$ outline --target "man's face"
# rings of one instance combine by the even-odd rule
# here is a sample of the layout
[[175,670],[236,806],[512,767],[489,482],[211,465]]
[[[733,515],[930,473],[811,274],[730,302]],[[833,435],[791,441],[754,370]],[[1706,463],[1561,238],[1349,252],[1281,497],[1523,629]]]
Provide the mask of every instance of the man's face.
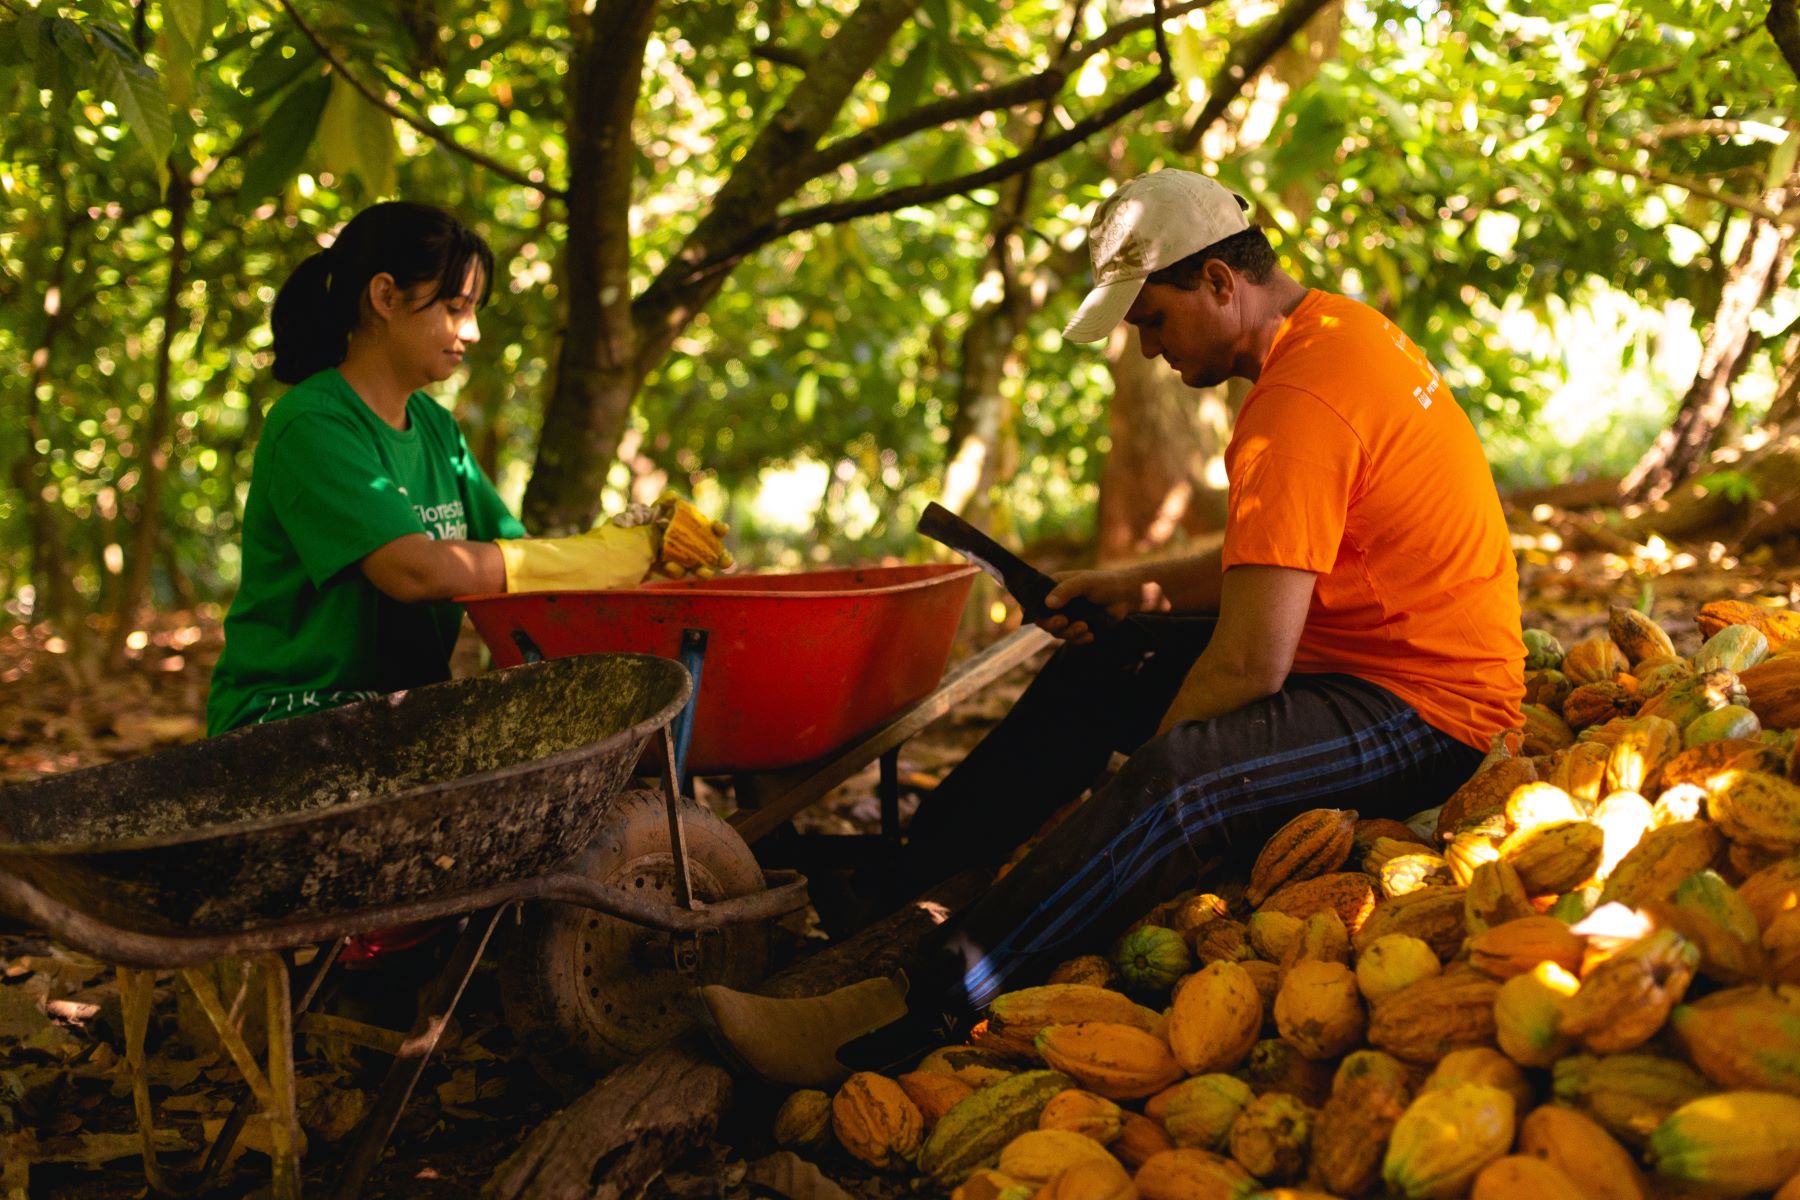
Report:
[[1141,352],[1148,358],[1162,357],[1180,376],[1185,384],[1196,388],[1214,386],[1243,373],[1238,364],[1244,327],[1240,310],[1241,286],[1232,271],[1217,261],[1209,262],[1196,290],[1188,290],[1166,284],[1146,283],[1124,318],[1138,330]]

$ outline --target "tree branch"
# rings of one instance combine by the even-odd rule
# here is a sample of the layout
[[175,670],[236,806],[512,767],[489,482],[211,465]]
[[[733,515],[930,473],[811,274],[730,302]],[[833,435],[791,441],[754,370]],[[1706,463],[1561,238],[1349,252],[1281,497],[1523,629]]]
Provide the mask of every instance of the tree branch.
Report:
[[[1090,42],[1077,46],[1069,38],[1051,65],[1041,72],[944,98],[821,147],[808,161],[814,179],[911,135],[979,115],[1051,98],[1058,94],[1075,68],[1132,34],[1150,27],[1162,32],[1152,13],[1118,23]],[[1217,0],[1185,0],[1168,8],[1165,20],[1214,4]]]
[[1720,118],[1673,121],[1633,135],[1633,144],[1649,148],[1666,141],[1689,137],[1725,137],[1745,135],[1759,141],[1774,143],[1784,140],[1785,131],[1765,122]]
[[1789,214],[1771,208],[1763,201],[1720,190],[1707,180],[1647,167],[1638,167],[1606,155],[1595,146],[1585,157],[1591,166],[1619,175],[1637,178],[1654,183],[1681,188],[1701,198],[1749,213],[1759,218],[1778,224],[1800,224],[1800,213]]
[[1796,10],[1796,0],[1771,0],[1770,8],[1764,25],[1775,42],[1791,72],[1800,78],[1800,14]]
[[866,198],[815,205],[785,215],[747,232],[734,245],[696,264],[681,282],[687,285],[732,267],[746,255],[771,241],[819,226],[930,203],[1005,180],[1076,145],[1167,93],[1176,79],[1165,60],[1158,75],[1112,105],[1080,121],[1063,132],[990,167],[942,181],[900,188]]
[[812,65],[807,55],[794,49],[771,42],[760,42],[752,45],[750,49],[752,56],[780,65],[806,70]]
[[1209,82],[1207,100],[1199,115],[1173,141],[1174,148],[1182,153],[1190,152],[1204,134],[1263,68],[1330,0],[1287,0],[1283,7],[1242,41],[1234,43],[1225,63]]
[[473,148],[462,145],[434,124],[391,103],[351,71],[336,50],[301,16],[292,0],[275,0],[279,7],[285,12],[328,65],[377,109],[403,122],[446,149],[517,185],[555,199],[566,199],[565,193]]

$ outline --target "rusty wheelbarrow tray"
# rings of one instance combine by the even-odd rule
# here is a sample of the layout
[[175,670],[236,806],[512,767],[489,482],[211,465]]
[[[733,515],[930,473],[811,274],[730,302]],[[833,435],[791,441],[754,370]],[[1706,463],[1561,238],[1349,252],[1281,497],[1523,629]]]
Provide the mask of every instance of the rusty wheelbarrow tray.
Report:
[[[592,655],[547,661],[248,729],[144,758],[82,770],[0,791],[0,909],[119,965],[127,1041],[149,1181],[160,1191],[173,1190],[156,1163],[142,1048],[154,968],[179,968],[271,1120],[277,1196],[298,1196],[288,958],[278,952],[331,941],[299,1001],[304,1010],[348,935],[434,917],[475,913],[396,1061],[338,1191],[353,1196],[374,1164],[499,918],[511,905],[529,899],[561,900],[681,935],[778,916],[805,904],[804,880],[770,873],[766,891],[703,906],[682,886],[673,905],[559,869],[605,830],[608,812],[651,738],[662,735],[690,696],[691,682],[679,663],[644,655]],[[202,966],[232,956],[251,956],[263,967],[271,1034],[265,1070],[235,1029],[246,993],[228,1008]],[[680,811],[671,773],[664,772],[672,845],[683,876]],[[212,1148],[207,1167],[221,1167],[243,1111]]]

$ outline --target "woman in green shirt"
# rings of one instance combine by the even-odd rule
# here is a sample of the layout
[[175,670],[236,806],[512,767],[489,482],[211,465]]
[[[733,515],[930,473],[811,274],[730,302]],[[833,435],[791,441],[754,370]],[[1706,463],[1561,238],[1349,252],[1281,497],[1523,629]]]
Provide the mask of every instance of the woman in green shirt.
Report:
[[462,613],[453,596],[559,587],[595,588],[635,584],[660,565],[710,566],[730,562],[712,526],[710,543],[694,556],[691,539],[663,541],[671,516],[695,526],[692,506],[672,501],[628,528],[610,522],[570,539],[527,539],[472,455],[452,416],[423,390],[450,378],[479,337],[477,312],[490,295],[494,264],[487,242],[444,210],[411,202],[385,202],[366,209],[346,225],[330,247],[305,259],[279,291],[272,314],[275,377],[294,386],[271,406],[256,451],[243,521],[240,589],[225,620],[225,647],[214,671],[208,706],[209,735],[446,679]]

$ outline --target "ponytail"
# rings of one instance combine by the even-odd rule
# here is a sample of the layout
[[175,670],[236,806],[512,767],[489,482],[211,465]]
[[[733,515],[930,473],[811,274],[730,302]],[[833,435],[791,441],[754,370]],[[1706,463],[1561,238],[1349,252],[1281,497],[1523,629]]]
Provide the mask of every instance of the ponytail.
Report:
[[353,302],[346,321],[342,299],[333,305],[330,251],[321,251],[310,256],[295,270],[276,296],[271,316],[275,358],[272,372],[279,382],[292,385],[344,361],[347,354],[349,337],[357,312]]
[[443,209],[418,203],[394,201],[375,204],[357,215],[341,230],[330,249],[311,255],[293,272],[276,297],[271,316],[275,358],[273,372],[279,383],[294,384],[345,361],[351,335],[361,323],[369,283],[379,274],[389,274],[403,292],[435,280],[437,286],[423,306],[460,294],[472,265],[479,270],[479,304],[484,306],[491,292],[494,263],[491,250],[483,238]]

